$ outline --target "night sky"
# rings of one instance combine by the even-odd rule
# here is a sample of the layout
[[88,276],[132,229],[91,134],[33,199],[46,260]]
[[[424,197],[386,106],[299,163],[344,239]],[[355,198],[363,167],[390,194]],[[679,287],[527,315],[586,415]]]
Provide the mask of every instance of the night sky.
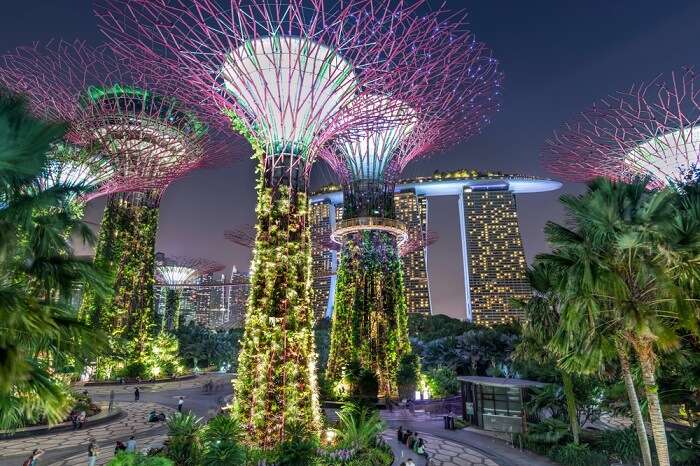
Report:
[[[431,174],[435,169],[446,170],[468,168],[547,176],[537,159],[542,143],[562,122],[606,94],[686,65],[699,65],[697,23],[700,13],[700,2],[680,0],[667,3],[649,0],[606,1],[518,0],[463,1],[450,0],[448,6],[469,8],[471,29],[493,49],[505,75],[502,109],[483,133],[450,150],[408,166],[406,176]],[[223,237],[224,229],[254,222],[253,162],[245,156],[233,168],[198,172],[173,184],[165,193],[161,207],[157,249],[169,255],[202,256],[247,271],[251,253],[245,248],[228,243]],[[4,0],[0,16],[0,50],[5,51],[37,41],[79,38],[98,45],[103,40],[93,18],[90,0]],[[431,198],[429,205],[429,226],[439,234],[440,240],[430,248],[428,261],[433,310],[463,319],[464,304],[456,197]],[[520,196],[517,201],[527,260],[547,248],[541,228],[547,220],[562,221],[564,217],[556,198],[563,192],[580,192],[581,185],[567,184],[561,192]],[[328,168],[318,165],[311,182],[317,187],[333,180]],[[88,206],[87,218],[98,222],[104,202],[96,201]]]

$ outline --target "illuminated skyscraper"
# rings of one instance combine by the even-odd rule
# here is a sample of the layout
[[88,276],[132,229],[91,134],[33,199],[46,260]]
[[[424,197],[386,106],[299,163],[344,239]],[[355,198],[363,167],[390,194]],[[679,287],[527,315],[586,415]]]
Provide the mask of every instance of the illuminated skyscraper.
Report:
[[[423,247],[402,256],[402,263],[404,278],[406,302],[409,313],[416,313],[431,314],[431,306],[428,282],[427,263],[427,247]],[[425,195],[418,195],[412,188],[398,193],[394,195],[396,218],[407,226],[409,239],[417,239],[426,245],[427,229],[427,199]]]
[[335,274],[337,263],[337,252],[323,247],[324,239],[327,241],[333,231],[338,212],[329,200],[324,200],[311,203],[309,217],[312,240],[312,260],[313,294],[312,305],[316,322],[332,312],[332,300],[330,295],[335,289]]
[[511,302],[512,298],[527,299],[532,293],[526,277],[526,262],[518,222],[515,196],[506,186],[496,190],[481,190],[467,186],[463,187],[459,197],[461,231],[465,273],[465,287],[467,298],[467,318],[479,324],[492,324],[505,322],[522,317],[522,311],[515,309]]
[[227,303],[228,319],[222,324],[226,328],[244,328],[246,305],[250,289],[249,275],[240,273],[234,265],[233,267],[229,283],[227,286]]
[[[520,318],[522,313],[510,305],[511,298],[527,298],[531,293],[525,275],[526,263],[516,210],[516,195],[536,193],[560,189],[561,183],[546,179],[462,170],[449,173],[437,173],[432,176],[398,181],[394,198],[397,219],[407,225],[409,239],[424,238],[423,244],[429,244],[425,240],[428,230],[428,196],[457,196],[465,292],[465,319],[483,324],[494,324]],[[409,312],[432,313],[427,266],[427,248],[423,247],[402,256],[406,299]],[[343,196],[341,191],[328,186],[312,196],[312,205],[335,206],[335,218],[342,218]],[[328,292],[330,281],[315,280],[314,287],[323,291],[314,299],[323,300],[327,295],[329,303],[316,301],[315,306],[333,308],[333,298]],[[312,222],[312,231],[318,232],[314,242],[314,257],[321,252],[317,244],[323,239],[319,236],[325,233],[325,227],[316,229]],[[312,216],[312,221],[322,217]]]
[[[333,306],[338,252],[323,247],[335,227],[335,220],[343,217],[343,204],[334,205],[329,198],[311,202],[310,217],[313,251],[312,259],[314,296],[313,305],[317,320],[331,314]],[[408,312],[431,313],[426,262],[426,248],[421,248],[402,256],[402,263],[406,293]],[[419,239],[425,244],[427,229],[427,198],[423,195],[417,195],[415,190],[409,189],[395,194],[396,218],[408,226],[409,239]]]

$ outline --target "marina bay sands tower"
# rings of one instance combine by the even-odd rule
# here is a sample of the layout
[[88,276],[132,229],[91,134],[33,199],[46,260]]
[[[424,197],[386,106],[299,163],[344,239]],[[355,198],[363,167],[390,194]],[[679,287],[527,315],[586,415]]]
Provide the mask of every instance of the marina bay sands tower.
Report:
[[[428,261],[427,242],[429,218],[428,196],[454,196],[458,199],[455,212],[460,218],[461,257],[465,294],[465,319],[477,323],[491,325],[520,318],[522,314],[511,305],[511,298],[526,298],[532,293],[525,277],[526,265],[517,216],[516,196],[559,189],[561,184],[554,180],[462,170],[402,181],[397,184],[395,198],[397,219],[407,224],[410,239],[422,241],[423,247],[415,248],[402,256],[408,312],[430,314],[437,309],[432,309],[427,268]],[[311,226],[313,239],[314,303],[316,317],[329,316],[333,308],[336,269],[339,258],[338,252],[327,246],[327,238],[335,227],[335,218],[342,218],[342,192],[333,187],[327,187],[314,194],[311,200]]]

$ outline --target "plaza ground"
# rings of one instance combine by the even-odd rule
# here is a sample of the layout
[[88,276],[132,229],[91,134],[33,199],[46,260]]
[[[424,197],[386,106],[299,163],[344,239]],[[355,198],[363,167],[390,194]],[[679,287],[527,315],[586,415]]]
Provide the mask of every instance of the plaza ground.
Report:
[[[108,402],[110,390],[115,390],[116,405],[126,413],[113,421],[92,427],[88,424],[80,431],[67,431],[9,440],[0,440],[0,466],[19,466],[35,447],[47,451],[38,464],[42,466],[75,466],[87,464],[87,444],[90,437],[95,438],[101,450],[97,465],[104,465],[113,455],[116,440],[126,441],[131,435],[135,436],[138,450],[162,446],[167,430],[163,423],[147,423],[146,418],[151,409],[169,414],[176,410],[178,397],[183,396],[185,400],[184,409],[206,419],[215,415],[227,395],[231,395],[230,374],[211,374],[184,381],[155,384],[140,384],[140,401],[134,402],[134,385],[86,387],[95,402]],[[388,427],[383,436],[395,453],[397,465],[411,457],[421,466],[426,463],[396,441],[396,430],[399,425],[416,432],[426,441],[426,450],[433,466],[542,466],[555,464],[546,459],[513,447],[502,440],[469,430],[447,431],[442,428],[442,419],[425,415],[413,415],[407,412],[396,411],[392,413],[382,413]],[[215,389],[211,394],[204,390],[204,384],[212,379]]]

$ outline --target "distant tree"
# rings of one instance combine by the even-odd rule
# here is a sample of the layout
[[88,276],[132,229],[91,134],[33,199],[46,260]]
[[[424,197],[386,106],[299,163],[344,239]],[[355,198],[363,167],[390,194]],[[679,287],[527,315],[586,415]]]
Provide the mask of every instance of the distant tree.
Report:
[[409,316],[409,336],[416,339],[426,342],[446,337],[460,335],[476,327],[476,325],[469,322],[449,317],[441,314],[427,315],[412,312]]

